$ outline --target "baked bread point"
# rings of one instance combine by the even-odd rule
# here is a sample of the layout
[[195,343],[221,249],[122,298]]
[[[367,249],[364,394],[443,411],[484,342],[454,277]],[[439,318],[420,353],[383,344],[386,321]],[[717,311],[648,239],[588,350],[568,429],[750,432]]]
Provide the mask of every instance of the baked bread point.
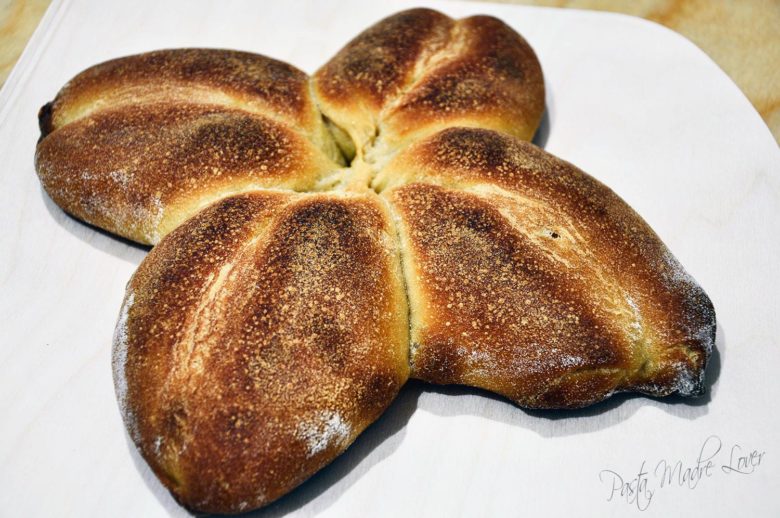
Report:
[[504,395],[521,406],[535,408],[575,408],[595,403],[618,391],[637,391],[656,396],[698,396],[704,392],[704,369],[715,342],[715,314],[711,301],[647,224],[614,192],[582,171],[528,143],[490,130],[452,127],[404,150],[375,178],[398,221],[411,313],[411,376],[435,383],[455,383],[479,387]]
[[456,21],[435,10],[420,8],[402,12],[382,20],[353,39],[313,76],[313,90],[320,108],[331,123],[350,139],[345,151],[365,156],[368,161],[381,163],[392,152],[447,127],[463,126],[495,129],[526,140],[532,139],[544,112],[545,92],[541,66],[533,50],[521,36],[503,22],[491,16],[473,16]]
[[408,315],[393,224],[380,198],[339,193],[301,194],[257,191],[233,196],[213,204],[170,234],[150,252],[129,283],[114,341],[113,361],[116,390],[128,432],[156,475],[182,505],[197,512],[235,513],[257,508],[288,492],[345,450],[388,406],[408,377]]

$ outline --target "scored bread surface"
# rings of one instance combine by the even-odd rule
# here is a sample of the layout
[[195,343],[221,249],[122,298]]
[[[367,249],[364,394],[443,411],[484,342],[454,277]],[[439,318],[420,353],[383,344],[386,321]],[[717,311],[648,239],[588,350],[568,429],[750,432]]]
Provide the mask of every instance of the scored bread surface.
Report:
[[500,20],[487,16],[474,16],[457,21],[430,9],[413,9],[383,20],[357,36],[313,76],[313,87],[323,112],[337,127],[349,134],[359,153],[364,145],[372,145],[375,155],[385,154],[446,127],[472,126],[499,130],[530,141],[539,123],[544,109],[544,86],[541,67],[532,49],[522,37]]
[[53,200],[71,215],[140,243],[153,244],[205,205],[232,193],[255,188],[283,188],[302,191],[318,189],[318,183],[341,166],[342,159],[312,100],[307,75],[293,67],[266,57],[233,51],[204,49],[179,49],[122,58],[92,67],[75,77],[40,114],[41,139],[36,151],[36,169],[43,185]]
[[182,505],[196,512],[236,513],[260,507],[284,495],[343,452],[388,406],[408,378],[483,387],[532,408],[574,408],[600,401],[614,392],[632,390],[656,396],[701,394],[715,335],[715,313],[708,298],[644,221],[610,189],[572,165],[524,141],[534,134],[544,111],[544,84],[538,59],[523,38],[500,20],[480,15],[456,21],[429,9],[414,9],[393,15],[361,33],[310,78],[292,66],[265,57],[236,51],[197,49],[159,51],[102,63],[79,74],[39,114],[41,137],[36,152],[36,170],[47,193],[68,213],[111,232],[155,246],[130,280],[114,338],[113,367],[118,399],[129,434],[156,475]]
[[583,406],[603,399],[617,390],[636,390],[660,397],[673,393],[695,395],[702,394],[704,366],[714,344],[714,312],[707,296],[686,273],[646,223],[606,186],[567,163],[525,142],[488,130],[453,127],[403,151],[375,179],[399,216],[412,315],[412,376],[438,383],[459,383],[487,388],[528,407]]
[[258,191],[226,198],[198,214],[153,249],[129,283],[120,338],[115,343],[114,368],[127,426],[153,470],[181,503],[203,512],[235,512],[255,508],[286,493],[339,454],[387,407],[408,377],[408,323],[394,231],[384,204],[375,197],[334,194],[263,193]]

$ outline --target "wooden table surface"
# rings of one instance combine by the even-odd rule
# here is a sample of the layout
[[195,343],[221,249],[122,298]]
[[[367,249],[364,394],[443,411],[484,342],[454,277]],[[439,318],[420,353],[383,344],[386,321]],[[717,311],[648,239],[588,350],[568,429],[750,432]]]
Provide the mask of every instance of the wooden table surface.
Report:
[[[683,35],[700,47],[734,80],[759,112],[780,143],[780,0],[514,0],[499,0],[507,3],[611,11],[642,17],[661,24]],[[49,4],[49,0],[0,0],[0,83],[5,81]]]

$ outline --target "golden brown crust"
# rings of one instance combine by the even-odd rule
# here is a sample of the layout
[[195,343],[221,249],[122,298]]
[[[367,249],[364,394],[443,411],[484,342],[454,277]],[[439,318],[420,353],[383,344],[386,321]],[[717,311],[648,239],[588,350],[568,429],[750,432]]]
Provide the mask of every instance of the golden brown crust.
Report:
[[522,37],[500,20],[487,16],[475,16],[455,21],[429,9],[413,9],[388,17],[360,34],[313,76],[314,88],[323,113],[352,136],[359,150],[367,146],[384,148],[382,152],[402,146],[412,139],[418,139],[447,127],[458,126],[477,126],[500,130],[524,139],[531,139],[544,111],[544,84],[541,67],[532,49]]
[[380,415],[408,377],[408,329],[406,305],[391,222],[377,196],[311,195],[253,192],[221,200],[176,230],[148,255],[131,281],[115,341],[114,362],[116,387],[132,437],[159,478],[185,506],[203,512],[237,512],[262,506],[292,489],[343,451],[361,431]]
[[[618,390],[637,390],[658,396],[671,394],[696,395],[702,393],[704,369],[715,339],[715,317],[711,302],[644,221],[612,191],[577,168],[527,143],[492,131],[462,128],[447,130],[399,154],[377,179],[399,215],[412,314],[413,376],[436,382],[472,384],[496,391],[527,407],[577,407],[600,400]],[[438,370],[444,360],[446,379]]]
[[456,383],[479,386],[502,394],[524,406],[578,406],[601,398],[603,393],[590,385],[585,394],[572,394],[575,387],[553,383],[564,374],[584,369],[603,370],[613,386],[633,364],[641,362],[641,352],[624,346],[619,313],[612,308],[594,305],[590,286],[571,275],[522,231],[518,231],[502,213],[500,205],[473,193],[424,184],[412,184],[393,191],[392,200],[402,222],[412,313],[412,376],[428,381],[445,384]]
[[531,140],[543,115],[545,93],[541,67],[532,49],[522,37],[500,20],[487,16],[473,16],[456,22],[445,50],[411,88],[384,113],[384,131],[396,135],[398,140],[409,141],[448,127],[461,126],[478,127],[499,130],[525,140]]
[[380,21],[357,36],[351,41],[313,76],[313,88],[324,114],[338,126],[348,133],[360,152],[377,135],[381,111],[406,91],[424,69],[424,65],[446,42],[454,22],[448,17],[436,11],[419,8],[397,13]]
[[229,193],[259,187],[270,187],[297,190],[313,190],[319,180],[338,167],[305,138],[285,125],[260,115],[213,105],[174,103],[133,105],[101,110],[56,130],[39,143],[36,154],[36,167],[43,186],[55,202],[72,215],[135,241],[152,244],[208,203]]
[[[482,125],[529,138],[536,129],[544,107],[544,86],[539,64],[529,45],[507,25],[491,17],[474,17],[456,21],[429,9],[414,9],[389,17],[360,35],[318,72],[313,88],[336,126],[326,126],[313,101],[306,74],[274,59],[242,52],[212,49],[172,49],[130,56],[99,64],[75,76],[39,114],[41,134],[35,165],[43,184],[56,203],[78,218],[142,243],[153,244],[197,210],[225,193],[266,186],[312,191],[330,185],[317,183],[340,166],[341,156],[330,130],[346,129],[354,142],[338,142],[350,155],[356,144],[359,162],[380,166],[385,154],[408,141],[451,125]],[[226,130],[208,142],[212,154],[179,165],[167,159],[187,145],[187,123],[196,131],[201,119],[186,114],[201,109],[213,120],[223,110]],[[259,172],[250,158],[243,169],[232,165],[241,160],[251,143],[240,134],[251,131],[259,154],[284,139],[283,153],[269,154],[259,166],[287,171],[284,176]],[[363,188],[370,177],[355,166],[349,188]],[[97,141],[111,151],[109,159],[100,153],[86,152]],[[264,120],[263,128],[230,131],[252,121]],[[151,161],[140,155],[154,142]],[[130,178],[136,185],[114,185]]]
[[374,111],[378,111],[404,91],[415,78],[414,71],[419,62],[432,54],[432,48],[438,50],[447,38],[453,22],[449,17],[430,9],[418,8],[397,13],[382,20],[361,33],[348,43],[327,63],[315,75],[315,85],[321,98],[335,105],[351,109],[356,104],[365,104]]
[[56,203],[74,216],[135,241],[152,244],[206,204],[228,193],[255,187],[272,187],[314,191],[317,180],[340,167],[341,157],[311,97],[307,75],[291,66],[264,56],[235,51],[211,49],[176,49],[158,51],[116,59],[91,67],[73,78],[39,114],[41,135],[36,154],[36,169],[45,188]]
[[[262,56],[223,50],[187,49],[161,51],[109,61],[77,75],[39,114],[41,132],[35,167],[51,198],[72,215],[145,244],[159,241],[131,279],[114,339],[113,366],[118,399],[131,437],[157,476],[183,505],[198,512],[234,513],[257,508],[285,494],[342,452],[389,404],[409,375],[436,383],[461,383],[493,390],[526,407],[581,407],[623,389],[658,395],[699,395],[715,331],[713,305],[652,231],[616,194],[578,169],[520,140],[532,137],[544,109],[544,84],[538,59],[523,38],[499,20],[481,15],[456,21],[429,9],[411,9],[387,18],[359,35],[310,79],[296,68]],[[335,142],[355,162],[345,169]]]
[[94,66],[80,73],[65,85],[51,105],[42,125],[54,130],[98,110],[145,102],[179,102],[223,105],[273,117],[279,117],[308,133],[313,133],[320,122],[318,113],[309,93],[308,77],[305,73],[288,64],[264,56],[232,50],[187,48],[162,50],[114,59]]

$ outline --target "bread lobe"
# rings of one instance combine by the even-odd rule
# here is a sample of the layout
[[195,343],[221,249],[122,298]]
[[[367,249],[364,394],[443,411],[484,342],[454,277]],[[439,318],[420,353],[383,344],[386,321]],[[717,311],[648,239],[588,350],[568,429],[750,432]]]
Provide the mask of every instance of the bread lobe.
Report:
[[125,358],[115,369],[116,385],[127,387],[125,415],[137,445],[160,479],[184,506],[204,512],[236,512],[261,506],[286,493],[343,451],[388,406],[408,376],[408,323],[395,246],[389,236],[393,231],[383,204],[374,197],[250,192],[218,202],[172,233],[145,260],[127,288],[134,298],[125,321],[124,343],[117,343],[114,358]]
[[56,130],[39,143],[36,153],[36,169],[43,185],[54,201],[70,214],[135,241],[152,244],[210,202],[229,193],[258,187],[313,191],[318,181],[339,167],[301,135],[289,127],[264,116],[213,105],[178,103],[132,105],[98,111]]
[[91,67],[76,76],[38,113],[41,136],[36,151],[36,168],[43,185],[54,201],[69,213],[92,224],[141,243],[155,244],[161,237],[215,199],[251,188],[280,188],[315,191],[317,182],[343,165],[343,158],[311,96],[308,75],[289,65],[257,54],[219,49],[169,49],[120,58]]
[[378,161],[385,154],[447,127],[476,126],[500,130],[524,139],[532,138],[544,110],[544,84],[541,67],[532,49],[520,35],[498,19],[486,15],[454,20],[428,9],[414,9],[388,17],[360,34],[313,76],[313,87],[323,113],[351,136],[358,150],[369,160]]
[[544,110],[544,84],[541,68],[532,49],[519,34],[498,19],[487,16],[474,16],[458,21],[442,54],[406,93],[383,113],[384,131],[397,134],[405,143],[448,127],[465,126],[498,130],[528,141],[533,137]]
[[711,302],[644,221],[612,191],[578,169],[528,143],[488,130],[458,128],[444,131],[401,152],[376,179],[399,216],[412,309],[413,375],[432,382],[470,384],[496,391],[524,406],[541,408],[580,407],[603,399],[616,391],[635,390],[658,396],[671,394],[698,395],[703,391],[703,373],[715,339],[715,316]]
[[453,23],[449,17],[430,9],[419,8],[398,13],[383,20],[362,32],[347,44],[317,72],[315,84],[321,96],[338,105],[351,108],[355,103],[355,97],[375,110],[379,110],[406,88],[416,77],[415,72],[419,63],[432,53],[431,47],[439,49],[448,36]]

